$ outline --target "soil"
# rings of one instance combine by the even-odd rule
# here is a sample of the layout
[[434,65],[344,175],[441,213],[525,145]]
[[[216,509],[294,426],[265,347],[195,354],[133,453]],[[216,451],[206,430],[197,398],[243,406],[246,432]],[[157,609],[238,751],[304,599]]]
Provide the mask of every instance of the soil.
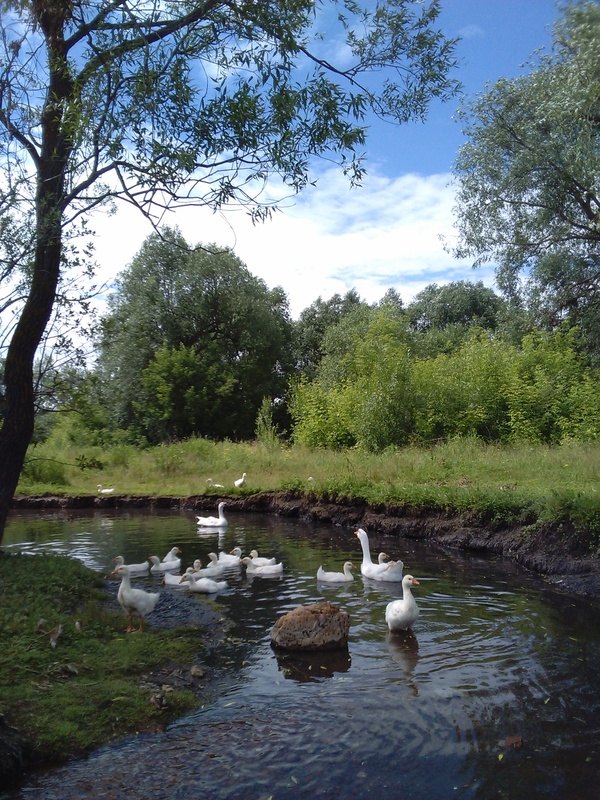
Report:
[[[512,525],[502,524],[473,513],[459,515],[390,504],[371,506],[361,502],[339,500],[328,502],[315,495],[293,491],[277,491],[234,497],[213,494],[182,498],[138,496],[72,496],[16,497],[12,508],[44,509],[123,508],[150,508],[181,509],[197,511],[214,508],[216,501],[226,500],[228,508],[249,512],[259,512],[329,523],[338,526],[358,528],[414,540],[428,540],[447,547],[468,551],[492,553],[517,562],[524,568],[542,575],[556,590],[579,597],[600,608],[600,559],[597,552],[598,544],[592,532],[578,529],[566,522],[540,523],[534,520],[524,520]],[[183,594],[168,592],[168,602],[160,603],[152,619],[152,627],[172,627],[184,625],[199,625],[218,636],[218,615],[205,610],[204,605],[189,603]],[[144,682],[155,691],[157,704],[169,688],[188,688],[200,695],[206,693],[211,672],[199,665],[175,665],[171,668],[144,676]],[[22,773],[25,761],[18,745],[18,733],[7,728],[0,714],[0,785],[8,785]],[[117,581],[106,581],[111,603],[116,603]]]

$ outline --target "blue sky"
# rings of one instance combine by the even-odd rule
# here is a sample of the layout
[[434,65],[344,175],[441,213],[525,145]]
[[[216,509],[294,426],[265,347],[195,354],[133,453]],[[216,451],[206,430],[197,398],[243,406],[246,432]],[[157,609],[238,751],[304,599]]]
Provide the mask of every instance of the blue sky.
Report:
[[[459,100],[452,100],[445,104],[433,103],[427,122],[400,126],[373,124],[367,148],[367,177],[360,189],[349,190],[346,179],[336,169],[320,169],[316,188],[310,188],[264,225],[252,226],[243,211],[213,214],[207,210],[178,210],[164,221],[180,227],[189,244],[210,243],[231,247],[252,273],[271,286],[281,285],[287,293],[294,318],[319,297],[325,299],[353,288],[368,302],[378,301],[390,286],[397,290],[406,304],[427,285],[458,280],[481,280],[494,287],[493,266],[473,270],[469,263],[457,261],[444,251],[440,236],[451,242],[453,237],[451,167],[462,140],[459,124],[453,120]],[[523,66],[537,49],[550,46],[552,25],[558,16],[554,0],[443,0],[439,24],[448,36],[461,38],[456,54],[460,64],[457,74],[468,97],[483,92],[487,83],[523,74]],[[151,229],[141,216],[128,209],[120,209],[116,217],[97,219],[95,227],[99,235],[96,248],[101,277],[109,281],[130,262]]]

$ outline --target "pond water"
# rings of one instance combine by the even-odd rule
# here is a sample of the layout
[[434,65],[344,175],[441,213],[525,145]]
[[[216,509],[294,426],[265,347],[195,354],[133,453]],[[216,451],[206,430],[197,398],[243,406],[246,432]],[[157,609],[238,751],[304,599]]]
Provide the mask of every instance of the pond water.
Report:
[[[192,513],[101,511],[62,516],[14,515],[3,541],[8,550],[61,552],[79,558],[92,568],[106,572],[117,554],[134,563],[154,552],[162,557],[174,544],[183,550],[184,567],[211,551],[256,548],[261,555],[276,555],[285,568],[282,579],[249,578],[230,572],[227,589],[214,598],[238,641],[237,654],[218,674],[214,698],[202,708],[170,725],[164,733],[133,737],[68,764],[34,774],[16,791],[0,793],[3,800],[34,797],[38,800],[184,798],[205,795],[213,800],[301,800],[308,798],[445,800],[459,798],[527,800],[557,797],[598,798],[600,783],[600,612],[584,602],[555,593],[542,580],[498,559],[469,556],[434,546],[370,534],[371,551],[401,558],[420,584],[414,591],[421,612],[412,634],[390,636],[384,620],[385,603],[401,594],[400,585],[371,582],[360,577],[360,547],[351,530],[263,515],[230,514],[227,531],[198,530]],[[327,655],[277,657],[270,645],[269,631],[283,611],[325,598],[351,613],[349,651]],[[338,571],[347,559],[356,563],[354,582],[338,587],[316,584],[317,567]],[[135,579],[136,585],[151,585],[156,578]],[[208,603],[203,596],[189,596],[189,603]]]

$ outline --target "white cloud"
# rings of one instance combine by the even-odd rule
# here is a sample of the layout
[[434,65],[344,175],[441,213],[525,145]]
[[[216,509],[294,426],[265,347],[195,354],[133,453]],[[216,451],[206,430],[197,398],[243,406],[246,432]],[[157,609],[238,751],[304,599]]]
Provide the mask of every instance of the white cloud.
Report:
[[[441,284],[454,280],[483,280],[488,285],[494,285],[491,272],[473,271],[468,263],[457,261],[444,251],[440,236],[454,237],[452,210],[454,195],[447,174],[424,176],[410,174],[395,178],[374,174],[367,177],[362,188],[350,189],[346,178],[334,169],[322,174],[317,185],[296,198],[295,203],[263,224],[253,225],[245,212],[238,210],[214,214],[207,209],[180,209],[164,221],[169,225],[178,225],[189,244],[211,243],[232,248],[253,274],[263,279],[269,287],[282,286],[288,296],[292,313],[295,317],[320,296],[325,299],[353,288],[368,302],[380,300],[388,288],[394,287],[406,303],[427,285],[434,282]],[[96,251],[102,278],[110,280],[130,262],[151,230],[149,223],[131,208],[121,208],[114,217],[98,217],[94,226],[98,234]]]

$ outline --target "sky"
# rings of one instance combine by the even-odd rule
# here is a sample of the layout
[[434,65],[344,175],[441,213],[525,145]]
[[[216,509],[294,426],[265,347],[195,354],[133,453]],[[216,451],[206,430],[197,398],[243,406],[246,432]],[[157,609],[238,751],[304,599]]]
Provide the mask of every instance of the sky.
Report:
[[[426,286],[460,280],[480,281],[495,289],[493,265],[473,269],[470,262],[457,260],[443,248],[455,240],[451,168],[463,137],[454,116],[460,100],[432,104],[427,121],[399,126],[373,123],[365,150],[367,175],[360,188],[350,189],[346,178],[335,168],[320,169],[315,175],[318,183],[291,200],[283,211],[265,223],[253,225],[243,210],[213,213],[207,209],[181,209],[164,219],[168,225],[179,227],[188,244],[211,243],[231,248],[252,274],[264,280],[268,287],[283,286],[294,318],[318,298],[325,300],[354,288],[367,303],[378,302],[389,288],[395,288],[406,305]],[[455,75],[462,83],[467,98],[475,96],[500,77],[511,78],[527,71],[526,63],[538,48],[549,48],[557,10],[554,0],[443,0],[439,25],[448,37],[461,37],[455,54],[460,63]],[[109,284],[131,261],[152,229],[139,212],[123,205],[113,217],[100,216],[94,220],[99,278]]]

